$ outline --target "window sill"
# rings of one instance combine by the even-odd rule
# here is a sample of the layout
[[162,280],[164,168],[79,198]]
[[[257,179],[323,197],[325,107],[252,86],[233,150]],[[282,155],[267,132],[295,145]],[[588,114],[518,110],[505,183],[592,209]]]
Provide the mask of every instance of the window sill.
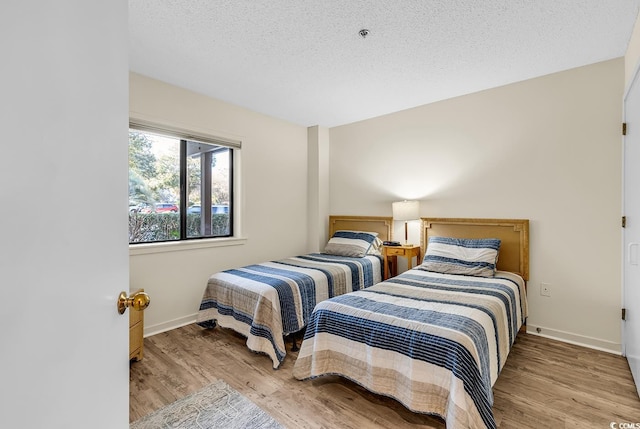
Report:
[[188,240],[171,242],[151,243],[129,245],[129,255],[131,256],[160,253],[183,251],[221,247],[235,246],[245,244],[247,240],[246,238],[234,237],[229,238],[218,238],[194,240]]

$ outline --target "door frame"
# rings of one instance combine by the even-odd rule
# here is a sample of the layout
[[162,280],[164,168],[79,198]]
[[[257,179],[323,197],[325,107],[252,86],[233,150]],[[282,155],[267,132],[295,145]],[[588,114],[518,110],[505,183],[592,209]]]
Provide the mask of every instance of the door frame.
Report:
[[[621,244],[622,248],[621,271],[622,284],[621,303],[621,308],[627,308],[626,303],[627,288],[626,285],[626,267],[625,269],[627,251],[625,241],[625,229],[621,227]],[[622,123],[626,124],[627,120],[627,100],[630,96],[631,90],[636,82],[640,77],[640,60],[635,67],[631,78],[625,88],[622,101]],[[625,154],[626,136],[622,133],[621,137],[622,149],[621,154],[622,158],[621,171],[622,194],[621,199],[622,206],[621,208],[622,216],[626,216],[625,210],[626,206],[626,183]],[[621,319],[621,354],[626,357],[626,328],[625,321]]]
[[[621,240],[622,252],[621,265],[622,291],[621,296],[622,304],[621,308],[628,309],[631,305],[629,294],[627,267],[630,263],[629,258],[629,254],[627,230],[621,227]],[[622,123],[627,125],[627,106],[629,98],[632,94],[640,98],[640,60],[636,65],[632,76],[628,84],[625,89],[622,102]],[[622,183],[622,216],[626,216],[631,213],[626,213],[627,203],[627,195],[632,191],[627,192],[631,187],[627,182],[627,169],[626,169],[628,141],[628,131],[625,133],[621,132],[622,136],[622,175],[621,179]],[[637,362],[632,365],[627,355],[629,343],[627,339],[628,326],[627,321],[621,318],[621,354],[626,358],[633,377],[637,392],[640,394],[640,374],[634,374],[633,370],[635,367],[637,373]],[[637,302],[631,312],[632,316],[638,306]],[[640,218],[640,213],[633,213],[635,218]]]

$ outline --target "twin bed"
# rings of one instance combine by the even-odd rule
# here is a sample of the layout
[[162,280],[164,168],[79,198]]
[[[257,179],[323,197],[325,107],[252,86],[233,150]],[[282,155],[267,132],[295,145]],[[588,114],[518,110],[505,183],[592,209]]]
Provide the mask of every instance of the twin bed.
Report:
[[[528,221],[496,219],[436,219],[422,218],[421,246],[425,257],[419,266],[389,280],[372,285],[362,284],[352,292],[334,295],[331,299],[316,300],[312,312],[304,314],[301,328],[306,326],[303,342],[293,369],[294,378],[304,380],[328,374],[339,375],[355,382],[373,392],[394,398],[413,411],[437,415],[445,419],[448,428],[494,428],[495,424],[492,411],[492,389],[518,332],[524,325],[527,314],[525,282],[528,278]],[[351,226],[347,229],[365,230]]]
[[382,281],[382,258],[375,245],[367,246],[365,241],[361,250],[367,248],[368,252],[355,249],[347,243],[363,241],[356,238],[332,238],[344,231],[365,232],[376,238],[377,243],[391,239],[391,227],[392,221],[391,217],[329,216],[329,242],[324,250],[331,253],[315,253],[223,271],[212,275],[208,281],[197,317],[197,322],[201,327],[210,328],[218,325],[224,328],[230,328],[247,337],[247,347],[256,352],[264,353],[270,357],[274,368],[278,368],[286,355],[284,336],[292,336],[304,329],[316,304],[328,298],[369,287]]

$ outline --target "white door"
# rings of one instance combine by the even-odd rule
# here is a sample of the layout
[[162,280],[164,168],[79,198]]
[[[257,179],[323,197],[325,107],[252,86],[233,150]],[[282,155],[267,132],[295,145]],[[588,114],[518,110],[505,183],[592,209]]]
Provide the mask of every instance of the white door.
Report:
[[624,325],[624,351],[630,366],[638,390],[640,393],[640,85],[639,78],[637,74],[625,98],[624,108],[627,127],[627,134],[624,139],[624,183],[623,188],[624,214],[626,218],[626,226],[623,230],[624,240],[624,253],[625,257],[623,277],[624,281],[624,306],[627,316]]
[[128,289],[127,184],[128,74],[127,31],[127,0],[61,0],[53,2],[9,0],[0,5],[0,329],[0,424],[3,428],[128,429],[128,313],[120,317],[115,308],[119,291]]

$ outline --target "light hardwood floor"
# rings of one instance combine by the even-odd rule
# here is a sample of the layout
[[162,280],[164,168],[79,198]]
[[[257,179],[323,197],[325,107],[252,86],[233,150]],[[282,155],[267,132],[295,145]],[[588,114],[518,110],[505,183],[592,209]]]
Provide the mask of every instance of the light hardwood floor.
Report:
[[[146,338],[144,359],[130,365],[130,421],[134,420],[203,387],[216,379],[221,379],[253,401],[288,428],[338,428],[342,429],[381,428],[445,428],[444,423],[438,418],[412,413],[394,400],[372,394],[351,382],[332,376],[301,382],[291,376],[296,353],[290,351],[279,370],[273,370],[270,358],[248,351],[243,337],[225,329],[205,330],[194,324],[184,327]],[[494,389],[494,413],[498,428],[609,428],[611,423],[640,423],[640,402],[626,360],[622,357],[547,339],[537,336],[520,333]]]

